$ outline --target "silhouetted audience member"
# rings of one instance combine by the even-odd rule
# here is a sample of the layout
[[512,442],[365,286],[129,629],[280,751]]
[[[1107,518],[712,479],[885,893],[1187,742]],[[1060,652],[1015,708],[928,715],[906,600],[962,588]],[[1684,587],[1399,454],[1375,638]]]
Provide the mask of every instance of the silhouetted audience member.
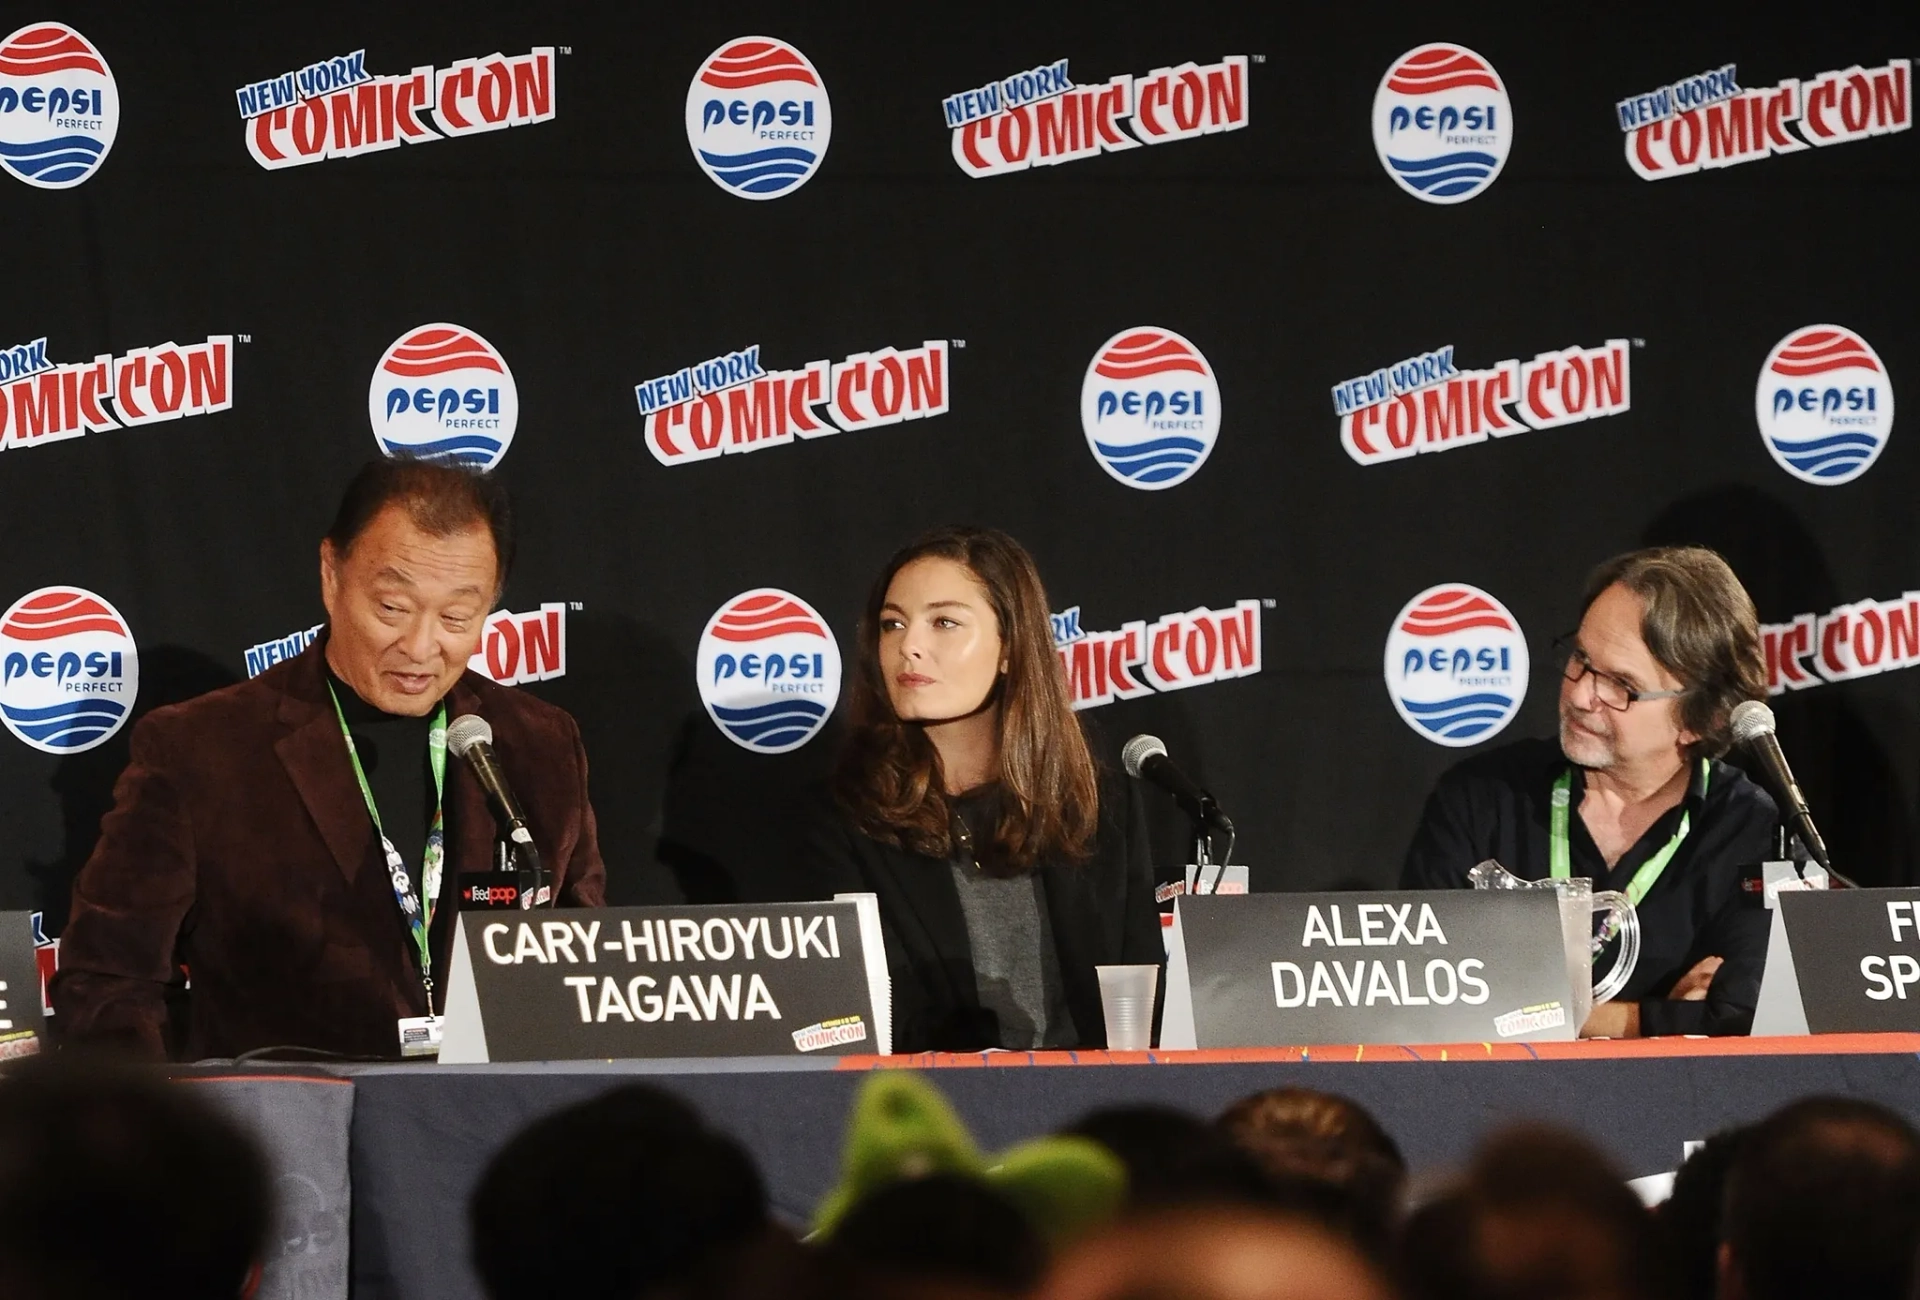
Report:
[[1722,1300],[1796,1300],[1831,1297],[1859,1300],[1905,1300],[1913,1281],[1916,1242],[1920,1242],[1920,1135],[1900,1116],[1876,1103],[1836,1097],[1816,1097],[1794,1102],[1755,1126],[1740,1144],[1727,1176],[1719,1281]]
[[1522,1300],[1545,1297],[1586,1300],[1666,1300],[1674,1291],[1665,1244],[1648,1212],[1608,1162],[1583,1138],[1548,1128],[1519,1127],[1493,1136],[1477,1152],[1460,1187],[1416,1211],[1404,1229],[1398,1252],[1399,1278],[1409,1300]]
[[866,1293],[873,1296],[965,1295],[986,1297],[1024,1295],[1040,1278],[1047,1264],[1047,1245],[1017,1207],[1008,1199],[978,1179],[956,1174],[938,1174],[892,1183],[857,1203],[834,1229],[829,1248],[843,1275],[863,1279]]
[[1349,1237],[1373,1258],[1384,1259],[1391,1249],[1407,1168],[1398,1145],[1364,1108],[1346,1098],[1305,1088],[1275,1088],[1245,1097],[1227,1107],[1215,1124],[1263,1169],[1281,1204]]
[[1132,1211],[1211,1203],[1249,1203],[1273,1208],[1277,1203],[1276,1192],[1257,1163],[1216,1127],[1178,1109],[1155,1105],[1133,1105],[1095,1109],[1063,1132],[1097,1141],[1117,1155],[1128,1170],[1128,1208]]
[[653,1086],[628,1085],[538,1119],[509,1140],[486,1170],[468,1208],[475,1263],[491,1300],[629,1300],[808,1294],[810,1257],[770,1222],[765,1188],[749,1155],[732,1138],[710,1129],[687,1103]]
[[1389,1300],[1390,1288],[1348,1241],[1302,1218],[1245,1205],[1218,1205],[1165,1211],[1126,1218],[1063,1251],[1035,1300]]
[[0,1078],[0,1294],[14,1300],[230,1300],[254,1287],[273,1209],[266,1164],[250,1138],[186,1083],[68,1056],[29,1061]]
[[1718,1257],[1726,1178],[1738,1145],[1749,1129],[1743,1127],[1723,1131],[1707,1139],[1679,1166],[1668,1198],[1654,1213],[1667,1243],[1680,1293],[1687,1300],[1715,1300],[1718,1282]]

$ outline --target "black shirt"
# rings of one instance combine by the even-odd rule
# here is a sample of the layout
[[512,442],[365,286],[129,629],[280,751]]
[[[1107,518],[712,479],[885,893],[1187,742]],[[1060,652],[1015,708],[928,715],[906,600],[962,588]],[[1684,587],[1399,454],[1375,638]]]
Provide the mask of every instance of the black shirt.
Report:
[[[1584,793],[1584,769],[1567,762],[1556,740],[1522,740],[1470,758],[1444,773],[1429,799],[1403,868],[1403,888],[1468,888],[1468,870],[1489,857],[1524,879],[1543,879],[1549,875],[1549,817],[1552,786],[1560,774],[1572,768],[1569,848],[1571,875],[1592,878],[1595,890],[1625,890],[1637,870],[1671,841],[1684,814],[1690,818],[1690,832],[1637,908],[1643,937],[1639,962],[1619,999],[1639,1001],[1642,1034],[1745,1034],[1751,1030],[1771,924],[1760,894],[1741,885],[1770,854],[1779,815],[1771,797],[1730,764],[1712,761],[1704,781],[1699,763],[1681,803],[1661,816],[1609,871],[1578,810]],[[1704,1001],[1670,1001],[1664,996],[1687,971],[1709,955],[1725,959]]]

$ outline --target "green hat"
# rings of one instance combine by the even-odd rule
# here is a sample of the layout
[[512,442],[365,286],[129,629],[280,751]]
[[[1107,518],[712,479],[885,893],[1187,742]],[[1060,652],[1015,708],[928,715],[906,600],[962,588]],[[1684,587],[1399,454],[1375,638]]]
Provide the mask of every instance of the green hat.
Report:
[[1050,1136],[1021,1143],[995,1156],[984,1156],[947,1100],[921,1076],[907,1071],[876,1070],[862,1086],[849,1125],[839,1184],[824,1197],[815,1214],[813,1237],[825,1240],[854,1204],[890,1183],[939,1173],[979,1179],[1012,1201],[1043,1236],[1056,1243],[1113,1217],[1124,1201],[1127,1179],[1123,1163],[1104,1146],[1082,1137]]

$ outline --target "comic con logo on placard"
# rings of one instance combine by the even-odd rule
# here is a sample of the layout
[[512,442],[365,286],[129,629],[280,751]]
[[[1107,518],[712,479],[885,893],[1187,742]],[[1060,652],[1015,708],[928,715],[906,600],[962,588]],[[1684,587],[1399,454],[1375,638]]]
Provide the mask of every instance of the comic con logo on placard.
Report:
[[112,147],[121,111],[114,79],[101,53],[79,33],[60,23],[36,23],[15,31],[0,44],[0,165],[29,185],[57,190],[79,185],[92,175]]
[[1383,78],[1375,98],[1371,125],[1377,153],[1389,176],[1407,192],[1428,203],[1451,204],[1470,200],[1493,183],[1506,162],[1512,140],[1512,116],[1503,83],[1489,62],[1469,49],[1439,42],[1419,47],[1398,58]]
[[1220,430],[1221,410],[1219,387],[1205,358],[1191,342],[1175,332],[1155,327],[1134,327],[1113,336],[1097,352],[1083,380],[1081,411],[1084,432],[1094,457],[1111,476],[1131,487],[1152,491],[1173,487],[1191,477],[1208,458]]
[[0,720],[18,739],[43,752],[62,754],[91,749],[108,739],[124,725],[138,693],[138,652],[124,620],[111,604],[94,593],[79,588],[45,587],[25,595],[0,617]]
[[1772,349],[1762,370],[1756,393],[1756,418],[1768,451],[1784,470],[1808,483],[1827,486],[1849,482],[1869,470],[1885,446],[1894,420],[1894,395],[1883,363],[1871,347],[1855,333],[1837,326],[1816,324],[1793,332]]
[[841,675],[841,655],[825,620],[806,602],[786,591],[762,587],[734,597],[715,613],[702,634],[696,660],[699,693],[710,716],[723,733],[744,748],[768,755],[797,749],[817,734],[836,705]]
[[453,324],[434,323],[409,331],[388,348],[374,371],[369,394],[369,415],[379,444],[384,454],[448,460],[486,471],[498,464],[510,444],[517,424],[518,404],[515,382],[500,352],[474,331]]
[[1385,646],[1384,673],[1389,693],[1400,716],[1424,738],[1452,748],[1474,744],[1499,732],[1512,720],[1525,697],[1530,666],[1526,641],[1516,620],[1496,597],[1466,584],[1441,584],[1419,593],[1397,616]]
[[833,121],[830,104],[821,76],[804,54],[781,40],[755,36],[730,41],[707,58],[691,83],[686,103],[686,124],[690,146],[702,170],[725,190],[748,200],[768,200],[790,193],[811,178],[826,155]]

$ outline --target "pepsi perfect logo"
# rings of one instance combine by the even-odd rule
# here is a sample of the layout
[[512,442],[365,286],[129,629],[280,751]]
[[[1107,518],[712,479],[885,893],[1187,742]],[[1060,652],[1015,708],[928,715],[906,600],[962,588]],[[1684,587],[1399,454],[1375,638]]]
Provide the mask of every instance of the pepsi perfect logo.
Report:
[[749,200],[778,198],[802,186],[819,168],[830,142],[832,123],[830,103],[820,75],[805,55],[781,40],[755,36],[730,41],[707,58],[692,81],[686,103],[686,124],[690,146],[702,170],[726,191]]
[[1473,51],[1457,45],[1438,43],[1420,46],[1395,61],[1382,80],[1374,101],[1372,127],[1377,153],[1388,175],[1406,192],[1428,203],[1453,204],[1470,200],[1494,182],[1504,165],[1512,143],[1512,117],[1505,88],[1491,64]]
[[817,734],[836,705],[841,677],[841,655],[825,620],[807,602],[781,589],[760,588],[733,597],[716,612],[702,633],[696,658],[697,686],[711,719],[730,740],[754,752],[777,755],[798,748]]
[[104,742],[124,725],[138,693],[138,651],[124,619],[112,605],[94,593],[79,588],[47,587],[26,594],[0,617],[0,720],[18,739],[43,752],[63,754],[88,750]]
[[101,53],[79,33],[60,23],[35,23],[17,30],[0,43],[0,164],[20,180],[38,188],[63,189],[81,184],[97,170],[116,137],[120,108],[115,81]]
[[369,396],[369,415],[383,454],[448,460],[486,471],[499,463],[510,445],[518,421],[517,387],[501,353],[476,332],[454,324],[434,323],[409,331],[387,348],[373,374]]
[[1872,348],[1855,333],[1834,325],[1814,325],[1795,331],[1773,347],[1762,370],[1756,393],[1756,416],[1766,448],[1780,467],[1805,482],[1825,486],[1847,483],[1869,470],[1885,446],[1893,424],[1894,395],[1883,364]]
[[1100,347],[1086,373],[1081,396],[1082,425],[1091,451],[1101,467],[1121,483],[1146,491],[1174,487],[1196,473],[1211,452],[1221,426],[1221,407],[1218,384],[1204,356],[1189,340],[1169,330],[1144,325],[1119,332]]
[[1417,595],[1399,612],[1386,643],[1383,668],[1389,693],[1400,716],[1422,737],[1449,747],[1469,746],[1500,732],[1513,718],[1525,697],[1529,673],[1528,647],[1517,621],[1497,599],[1478,588],[1458,583],[1433,586]]

